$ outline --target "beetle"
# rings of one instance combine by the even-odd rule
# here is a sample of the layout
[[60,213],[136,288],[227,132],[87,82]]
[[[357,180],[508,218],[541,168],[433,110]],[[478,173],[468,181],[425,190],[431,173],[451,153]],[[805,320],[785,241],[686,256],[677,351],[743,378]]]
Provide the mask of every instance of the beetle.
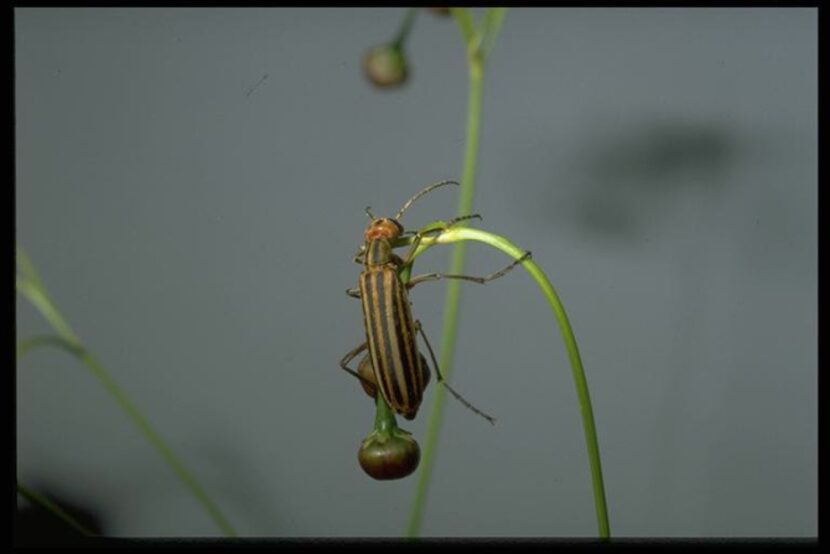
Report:
[[[432,349],[419,321],[413,318],[407,292],[419,283],[446,278],[467,280],[482,284],[502,276],[530,256],[530,251],[501,270],[483,277],[437,273],[424,274],[403,283],[398,273],[412,263],[416,249],[424,236],[431,232],[440,232],[461,221],[481,217],[476,214],[457,217],[441,226],[423,233],[417,232],[407,256],[402,259],[393,252],[393,244],[406,232],[399,219],[414,201],[438,187],[458,183],[454,181],[439,181],[424,188],[408,200],[393,218],[374,217],[368,207],[366,211],[371,220],[364,232],[364,243],[354,261],[363,265],[357,288],[346,290],[347,294],[361,300],[366,341],[345,355],[340,363],[341,368],[360,379],[367,393],[379,390],[392,410],[410,421],[416,416],[430,377],[430,370],[417,345],[416,333],[420,333],[427,347],[439,382],[449,390],[460,402],[492,423],[494,419],[473,406],[445,382]],[[347,365],[364,350],[369,350],[360,363],[358,373]]]

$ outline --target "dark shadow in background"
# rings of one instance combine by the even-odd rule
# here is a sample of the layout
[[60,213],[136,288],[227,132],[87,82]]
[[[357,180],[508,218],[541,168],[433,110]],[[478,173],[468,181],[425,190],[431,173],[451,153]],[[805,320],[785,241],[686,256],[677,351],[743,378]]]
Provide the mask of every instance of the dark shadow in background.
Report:
[[[14,547],[77,546],[85,545],[93,539],[84,535],[55,515],[38,504],[30,502],[27,506],[16,508],[14,522]],[[74,497],[57,492],[56,488],[44,484],[33,489],[59,506],[83,526],[97,536],[104,536],[106,527],[106,521],[100,509],[87,499]]]
[[[678,295],[687,298],[688,311],[669,324],[675,326],[676,344],[671,344],[672,358],[678,365],[672,368],[662,391],[661,417],[653,440],[659,451],[651,462],[651,480],[643,492],[652,506],[672,505],[671,496],[683,487],[664,487],[682,466],[682,445],[676,444],[691,403],[687,385],[696,371],[697,357],[694,349],[707,338],[704,331],[707,294],[700,287],[711,263],[705,243],[688,224],[689,208],[700,226],[723,225],[721,211],[712,209],[726,190],[739,184],[732,178],[740,164],[746,164],[750,147],[731,122],[705,119],[656,117],[650,119],[594,121],[572,139],[573,143],[557,159],[536,199],[538,212],[555,227],[566,227],[580,238],[616,243],[612,248],[641,245],[664,233],[668,233],[676,259],[684,279],[674,284]],[[678,236],[672,228],[681,208],[685,208],[683,236]]]
[[682,193],[712,194],[730,183],[725,177],[737,161],[739,150],[737,137],[725,124],[706,121],[691,121],[679,119],[658,119],[624,126],[615,122],[609,123],[607,132],[598,138],[582,136],[577,156],[565,161],[565,168],[557,168],[555,181],[540,192],[539,204],[550,218],[574,225],[577,229],[595,237],[636,240],[649,231],[646,223],[663,217]]

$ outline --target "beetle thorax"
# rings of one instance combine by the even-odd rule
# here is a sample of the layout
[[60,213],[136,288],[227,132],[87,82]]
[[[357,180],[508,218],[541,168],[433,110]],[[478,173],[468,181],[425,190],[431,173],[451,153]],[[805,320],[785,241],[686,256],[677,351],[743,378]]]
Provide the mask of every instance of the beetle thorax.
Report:
[[391,242],[385,238],[377,238],[372,240],[367,240],[366,247],[366,251],[364,265],[368,267],[384,265],[392,261],[393,253]]

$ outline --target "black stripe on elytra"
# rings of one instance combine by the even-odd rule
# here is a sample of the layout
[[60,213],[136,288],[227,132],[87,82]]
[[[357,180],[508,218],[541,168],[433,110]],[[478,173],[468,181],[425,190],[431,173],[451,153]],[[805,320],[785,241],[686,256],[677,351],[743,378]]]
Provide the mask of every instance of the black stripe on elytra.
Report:
[[406,298],[403,293],[401,284],[396,273],[393,273],[389,284],[393,300],[393,319],[395,326],[395,331],[400,353],[406,385],[407,408],[411,410],[417,407],[418,392],[415,372],[418,370],[414,356],[411,330],[408,325],[410,318],[407,312]]
[[370,356],[372,360],[375,378],[385,399],[389,402],[389,392],[390,386],[383,373],[382,360],[380,356],[376,326],[377,320],[374,309],[374,301],[376,294],[372,287],[372,272],[365,272],[361,274],[360,281],[361,294],[364,300],[363,311],[367,339],[369,344]]
[[384,292],[384,280],[385,274],[392,270],[386,270],[375,273],[375,281],[377,285],[378,296],[378,309],[375,316],[380,317],[384,346],[384,350],[383,363],[384,361],[383,373],[388,377],[395,406],[400,407],[403,403],[403,398],[402,394],[395,370],[393,358],[393,351],[390,340],[389,324],[394,322],[388,321],[386,316],[387,312],[386,300]]

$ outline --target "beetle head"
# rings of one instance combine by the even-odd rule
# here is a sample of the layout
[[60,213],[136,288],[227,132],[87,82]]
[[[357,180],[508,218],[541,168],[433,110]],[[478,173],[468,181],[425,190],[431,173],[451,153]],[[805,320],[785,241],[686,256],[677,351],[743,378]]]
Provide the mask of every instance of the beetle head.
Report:
[[372,219],[364,232],[364,240],[369,241],[377,239],[386,239],[392,242],[399,238],[404,231],[403,227],[396,219],[382,217]]

